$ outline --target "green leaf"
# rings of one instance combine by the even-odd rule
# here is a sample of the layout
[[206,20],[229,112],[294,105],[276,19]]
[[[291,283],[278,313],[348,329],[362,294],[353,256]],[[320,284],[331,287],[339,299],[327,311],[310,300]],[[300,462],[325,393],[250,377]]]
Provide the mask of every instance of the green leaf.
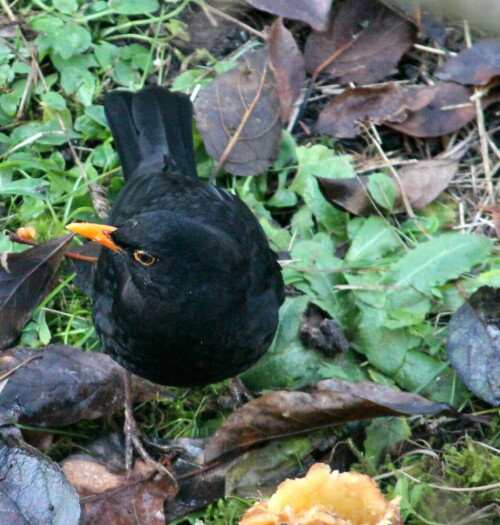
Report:
[[53,4],[56,9],[60,12],[64,14],[70,14],[77,11],[78,9],[78,4],[76,0],[53,0]]
[[315,145],[311,147],[299,146],[296,150],[298,161],[298,170],[290,189],[301,196],[320,224],[327,231],[336,237],[341,238],[349,215],[336,209],[327,202],[321,193],[314,175],[333,177],[341,177],[354,176],[349,156],[336,156],[332,150],[323,145]]
[[64,98],[60,94],[53,92],[49,92],[43,94],[41,98],[43,102],[54,109],[58,110],[62,110],[66,108],[66,102]]
[[383,453],[390,447],[403,440],[407,439],[412,435],[408,424],[405,418],[391,417],[377,419],[371,422],[366,431],[366,438],[364,442],[365,458],[373,467],[377,467],[380,462]]
[[381,218],[374,216],[367,219],[361,219],[364,223],[354,236],[353,241],[345,257],[345,263],[362,262],[375,262],[389,253],[401,247],[401,242],[394,228]]
[[109,4],[109,8],[120,14],[130,15],[141,14],[157,11],[159,8],[159,4],[157,0],[143,0],[139,1],[135,0],[110,0]]
[[0,176],[0,195],[18,195],[31,196],[39,198],[43,197],[45,193],[45,189],[44,188],[48,186],[48,182],[38,179],[22,179],[9,182],[4,182]]
[[324,378],[321,370],[323,366],[331,361],[315,350],[305,348],[299,338],[298,331],[302,313],[306,308],[308,301],[307,295],[294,298],[287,298],[280,311],[280,323],[273,344],[268,352],[249,370],[240,375],[247,386],[253,390],[260,390],[272,388],[290,388],[297,389]]
[[394,180],[386,174],[378,172],[370,175],[369,180],[367,184],[367,188],[374,201],[380,206],[390,211],[393,207],[396,195],[396,186]]

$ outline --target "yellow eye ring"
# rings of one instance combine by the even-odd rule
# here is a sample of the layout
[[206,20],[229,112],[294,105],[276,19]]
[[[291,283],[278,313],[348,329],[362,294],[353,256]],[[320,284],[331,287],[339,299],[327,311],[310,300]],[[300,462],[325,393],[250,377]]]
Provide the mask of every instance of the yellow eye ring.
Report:
[[145,266],[149,266],[153,264],[156,260],[154,256],[147,252],[142,250],[136,250],[133,255],[136,261]]

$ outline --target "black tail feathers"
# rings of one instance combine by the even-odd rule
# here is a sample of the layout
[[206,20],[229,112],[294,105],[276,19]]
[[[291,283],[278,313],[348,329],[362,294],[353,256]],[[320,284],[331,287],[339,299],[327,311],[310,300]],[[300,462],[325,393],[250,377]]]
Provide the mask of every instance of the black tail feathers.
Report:
[[146,173],[152,169],[160,169],[164,166],[166,157],[170,157],[188,174],[197,177],[192,138],[192,104],[186,95],[170,91],[166,88],[158,86],[148,86],[135,93],[127,91],[113,91],[105,98],[105,111],[126,180],[137,171]]

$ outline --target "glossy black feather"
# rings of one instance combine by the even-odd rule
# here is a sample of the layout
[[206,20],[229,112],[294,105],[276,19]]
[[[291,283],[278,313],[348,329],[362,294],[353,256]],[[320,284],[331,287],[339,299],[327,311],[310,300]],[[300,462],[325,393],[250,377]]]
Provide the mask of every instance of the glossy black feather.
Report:
[[[136,93],[114,92],[106,99],[106,111],[126,177],[126,182],[111,211],[110,222],[118,228],[111,237],[123,250],[122,254],[103,248],[98,264],[94,285],[94,323],[106,351],[126,368],[141,376],[162,384],[187,386],[205,384],[234,376],[249,367],[268,349],[277,327],[279,307],[283,300],[283,283],[280,268],[260,226],[248,207],[237,197],[196,177],[191,130],[191,104],[186,97],[158,87],[149,87]],[[135,250],[149,251],[157,261],[147,268],[133,258]]]

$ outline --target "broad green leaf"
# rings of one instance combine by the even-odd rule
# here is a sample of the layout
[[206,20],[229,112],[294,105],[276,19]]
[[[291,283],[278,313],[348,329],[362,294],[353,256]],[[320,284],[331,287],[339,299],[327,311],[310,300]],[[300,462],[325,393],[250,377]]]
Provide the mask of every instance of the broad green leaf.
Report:
[[64,98],[58,93],[54,92],[49,92],[42,95],[42,101],[49,106],[56,110],[62,110],[66,108],[66,102]]
[[0,176],[0,195],[18,195],[31,196],[39,198],[43,197],[45,192],[44,188],[48,186],[48,182],[38,179],[22,179],[6,183],[2,182],[2,178]]
[[110,0],[109,7],[118,13],[127,15],[131,15],[149,13],[155,11],[159,9],[159,4],[157,0]]
[[300,195],[323,228],[336,237],[342,238],[348,216],[330,205],[322,195],[314,176],[341,177],[347,177],[352,176],[353,170],[348,156],[336,156],[331,149],[321,145],[315,145],[311,147],[300,146],[296,150],[298,165],[298,170],[290,189]]
[[403,287],[412,287],[425,294],[429,293],[434,286],[443,284],[448,281],[456,278],[484,260],[491,253],[492,245],[490,240],[481,236],[456,233],[446,233],[418,245],[393,265],[388,281],[396,286]]
[[364,221],[363,226],[358,230],[348,251],[345,257],[345,263],[360,262],[375,262],[387,254],[401,247],[401,243],[395,230],[380,217],[372,216]]
[[396,188],[394,180],[386,174],[378,172],[379,173],[374,173],[369,176],[369,180],[367,184],[367,188],[374,201],[385,209],[390,211],[393,207],[396,195]]

